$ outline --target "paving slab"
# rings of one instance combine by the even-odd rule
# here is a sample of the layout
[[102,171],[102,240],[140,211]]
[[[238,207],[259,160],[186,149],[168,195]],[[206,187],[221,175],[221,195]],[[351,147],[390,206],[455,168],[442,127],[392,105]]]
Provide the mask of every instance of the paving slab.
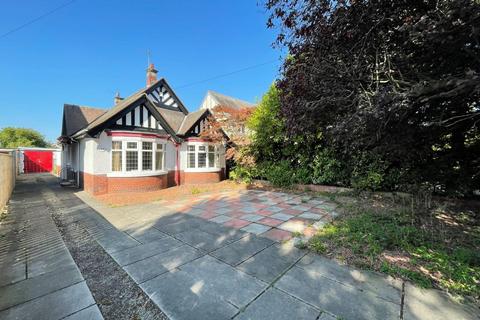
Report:
[[232,241],[232,242],[241,238],[247,235],[247,233],[237,229],[228,227],[215,223],[208,221],[204,221],[203,223],[198,226],[198,229],[209,233],[217,235],[221,237],[226,240]]
[[258,235],[267,231],[271,229],[271,228],[272,227],[257,223],[252,223],[244,227],[240,230]]
[[181,241],[186,243],[198,249],[202,250],[206,252],[210,252],[225,246],[237,240],[237,237],[230,237],[222,235],[215,234],[209,233],[199,229],[193,230],[178,234],[175,237]]
[[104,319],[97,305],[93,305],[89,307],[88,307],[62,319],[63,320],[100,320]]
[[219,215],[209,220],[209,221],[222,224],[232,219],[231,217],[226,216],[222,214],[220,215]]
[[109,253],[112,253],[130,248],[135,247],[141,244],[141,243],[137,241],[125,233],[120,231],[116,230],[114,232],[110,232],[107,234],[95,240]]
[[235,266],[246,260],[260,251],[273,244],[274,242],[270,239],[259,237],[249,234],[241,239],[226,246],[211,253],[211,255],[233,266]]
[[125,266],[150,257],[170,250],[183,245],[182,242],[169,236],[144,244],[140,245],[124,250],[111,253],[112,258],[121,266]]
[[83,281],[83,278],[76,265],[68,265],[51,272],[47,273],[6,286],[0,288],[0,311],[39,297],[69,286]]
[[369,291],[383,299],[390,301],[397,304],[401,304],[401,298],[402,282],[391,277],[387,277],[376,273],[366,271],[362,271],[342,265],[332,260],[313,254],[308,254],[300,260],[297,266],[304,269],[308,273],[312,274],[314,273],[338,282],[347,285],[366,291]]
[[163,311],[172,319],[229,319],[237,313],[239,308],[245,305],[256,297],[264,288],[266,284],[232,268],[232,267],[209,256],[205,256],[179,268],[142,284],[142,288]]
[[276,213],[272,215],[269,217],[279,220],[286,221],[294,217],[295,216],[287,214],[281,213]]
[[321,312],[317,309],[275,288],[270,288],[251,304],[245,310],[233,319],[244,320],[272,319],[279,320],[303,319],[305,320],[316,320]]
[[57,320],[65,317],[95,304],[95,302],[85,282],[81,282],[79,283],[43,296],[25,303],[13,307],[0,312],[0,319],[8,320],[15,319]]
[[256,214],[247,214],[242,216],[241,215],[240,219],[252,222],[255,222],[260,220],[264,218],[264,216]]
[[201,256],[202,254],[200,251],[187,245],[182,245],[182,246],[174,248],[168,251],[145,259],[124,267],[125,271],[133,278],[136,283],[141,283],[151,279],[166,272]]
[[292,233],[288,231],[274,228],[260,235],[261,237],[265,237],[274,241],[281,242],[281,241],[285,241],[291,238],[292,238]]
[[[198,228],[199,225],[203,223],[203,220],[199,218],[191,217],[189,218],[185,218],[179,221],[171,223],[166,224],[158,225],[158,221],[156,224],[156,228],[161,231],[167,234],[172,235],[173,235]],[[189,217],[186,215],[176,214],[185,217]]]
[[142,243],[147,243],[159,239],[163,238],[167,236],[166,234],[153,227],[153,225],[149,223],[144,223],[137,225],[129,226],[122,230],[136,240]]
[[43,250],[30,253],[27,260],[27,274],[29,278],[37,276],[46,273],[52,272],[66,266],[72,266],[72,267],[76,265],[68,250],[62,242],[62,246],[60,249],[56,249],[44,248]]
[[467,320],[480,319],[480,312],[479,308],[472,305],[463,304],[456,302],[446,294],[437,290],[417,288],[409,283],[405,283],[404,313],[403,320]]
[[26,279],[26,256],[24,250],[20,249],[20,250],[7,253],[0,255],[0,286],[2,286],[17,282]]
[[388,301],[379,297],[370,291],[362,291],[352,286],[345,285],[316,273],[310,272],[298,267],[294,266],[273,286],[320,309],[345,319],[357,319],[361,320],[382,319],[398,319],[400,315],[400,305]]
[[265,249],[254,256],[248,259],[236,267],[238,269],[257,278],[269,283],[273,281],[290,267],[299,259],[306,254],[306,252],[298,249],[293,246],[293,244],[276,244]]

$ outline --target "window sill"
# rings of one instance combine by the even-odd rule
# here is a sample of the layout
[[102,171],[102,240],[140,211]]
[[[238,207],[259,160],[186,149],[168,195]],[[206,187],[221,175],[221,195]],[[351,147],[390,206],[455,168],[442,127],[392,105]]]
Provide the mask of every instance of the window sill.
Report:
[[167,171],[131,171],[129,172],[113,172],[107,173],[107,177],[138,177],[155,176],[164,175],[168,173]]
[[207,173],[210,172],[217,172],[222,171],[222,168],[188,168],[183,171],[185,172],[198,172],[196,173],[203,172]]

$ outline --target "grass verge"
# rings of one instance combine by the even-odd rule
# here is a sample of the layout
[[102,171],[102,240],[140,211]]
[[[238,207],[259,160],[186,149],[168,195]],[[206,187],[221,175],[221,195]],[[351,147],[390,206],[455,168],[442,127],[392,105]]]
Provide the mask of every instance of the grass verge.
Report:
[[312,250],[336,259],[343,260],[347,263],[365,269],[373,270],[409,280],[422,287],[436,287],[463,296],[471,296],[478,302],[480,298],[480,227],[477,207],[458,206],[458,203],[436,203],[428,209],[413,209],[403,205],[392,204],[384,199],[371,201],[363,199],[353,206],[344,206],[344,216],[328,224],[309,240],[308,247]]

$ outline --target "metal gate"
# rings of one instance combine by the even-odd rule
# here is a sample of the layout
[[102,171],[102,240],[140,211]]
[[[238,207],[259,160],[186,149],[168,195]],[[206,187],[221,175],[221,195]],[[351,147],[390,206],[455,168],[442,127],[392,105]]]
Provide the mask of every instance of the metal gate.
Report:
[[53,155],[51,151],[30,151],[24,150],[24,173],[51,172],[53,163]]

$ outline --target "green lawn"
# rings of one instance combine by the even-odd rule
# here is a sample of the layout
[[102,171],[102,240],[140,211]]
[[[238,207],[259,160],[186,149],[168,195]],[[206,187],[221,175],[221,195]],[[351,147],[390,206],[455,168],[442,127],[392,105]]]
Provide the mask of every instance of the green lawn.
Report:
[[423,287],[437,287],[462,296],[472,296],[478,300],[480,296],[480,229],[477,209],[451,208],[444,204],[436,204],[428,210],[415,210],[400,206],[392,206],[381,201],[367,202],[363,201],[361,205],[357,204],[344,207],[345,214],[322,229],[308,243],[309,248],[322,254],[339,259],[361,268],[378,271],[409,280]]

